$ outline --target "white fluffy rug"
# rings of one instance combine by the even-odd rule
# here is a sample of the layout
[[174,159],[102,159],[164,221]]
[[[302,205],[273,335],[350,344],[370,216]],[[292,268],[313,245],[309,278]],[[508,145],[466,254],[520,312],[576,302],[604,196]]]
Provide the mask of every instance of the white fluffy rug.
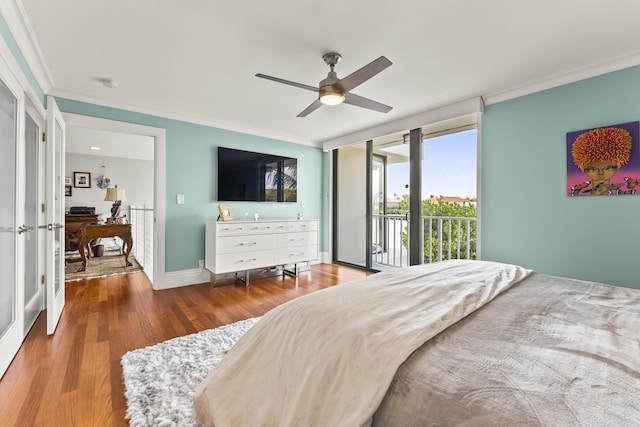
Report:
[[218,364],[222,357],[237,341],[242,335],[256,323],[259,318],[252,318],[214,329],[173,339],[148,347],[128,352],[121,359],[127,403],[127,417],[132,427],[145,426],[195,426],[192,416],[192,400],[195,390],[214,366]]

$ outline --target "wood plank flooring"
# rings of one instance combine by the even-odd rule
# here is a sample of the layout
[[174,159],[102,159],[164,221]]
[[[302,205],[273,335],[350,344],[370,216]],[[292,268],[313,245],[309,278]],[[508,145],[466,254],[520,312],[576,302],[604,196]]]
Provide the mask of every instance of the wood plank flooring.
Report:
[[272,308],[289,300],[314,291],[368,275],[362,271],[337,265],[319,264],[296,277],[275,277],[252,281],[249,287],[234,285],[211,287],[208,283],[154,292],[144,272],[71,282],[66,283],[66,305],[55,334],[51,337],[46,335],[46,313],[42,312],[0,383],[0,426],[128,426],[125,418],[126,406],[120,358],[128,351],[162,342],[168,339],[220,326],[251,317],[260,316]]

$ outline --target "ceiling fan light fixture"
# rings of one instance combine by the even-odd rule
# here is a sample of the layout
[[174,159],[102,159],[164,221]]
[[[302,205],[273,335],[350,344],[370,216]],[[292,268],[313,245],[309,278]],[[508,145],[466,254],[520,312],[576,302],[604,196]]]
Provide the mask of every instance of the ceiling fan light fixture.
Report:
[[321,103],[325,105],[337,105],[342,103],[345,98],[344,93],[335,89],[334,87],[330,86],[328,87],[321,87],[319,97]]

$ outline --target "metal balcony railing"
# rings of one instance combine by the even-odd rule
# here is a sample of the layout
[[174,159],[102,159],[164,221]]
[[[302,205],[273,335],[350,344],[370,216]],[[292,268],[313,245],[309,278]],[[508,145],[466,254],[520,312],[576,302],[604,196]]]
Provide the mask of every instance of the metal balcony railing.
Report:
[[[421,229],[423,256],[423,263],[429,263],[452,259],[476,259],[477,223],[477,218],[470,217],[423,216],[417,224]],[[396,214],[383,215],[374,213],[372,220],[372,238],[373,242],[372,255],[373,266],[388,267],[401,267],[408,266],[408,235],[409,227],[414,225],[409,223],[404,215]]]
[[130,206],[129,214],[130,222],[132,226],[133,245],[132,252],[140,264],[151,281],[153,281],[153,255],[154,249],[153,234],[154,212],[154,208],[147,208],[143,206]]

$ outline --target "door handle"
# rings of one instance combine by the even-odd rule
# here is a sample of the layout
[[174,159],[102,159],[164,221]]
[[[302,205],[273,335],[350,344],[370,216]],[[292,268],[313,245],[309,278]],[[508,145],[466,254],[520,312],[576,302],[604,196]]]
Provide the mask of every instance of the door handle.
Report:
[[409,211],[405,214],[405,218],[408,223],[411,223],[412,221],[411,216],[411,212]]
[[50,231],[57,229],[64,228],[64,225],[59,223],[55,223],[53,224],[48,224],[39,226],[38,228],[42,229],[46,229]]
[[23,224],[23,225],[18,228],[18,234],[23,234],[21,233],[27,232],[27,233],[33,230],[34,230],[35,227],[31,226],[27,226]]

